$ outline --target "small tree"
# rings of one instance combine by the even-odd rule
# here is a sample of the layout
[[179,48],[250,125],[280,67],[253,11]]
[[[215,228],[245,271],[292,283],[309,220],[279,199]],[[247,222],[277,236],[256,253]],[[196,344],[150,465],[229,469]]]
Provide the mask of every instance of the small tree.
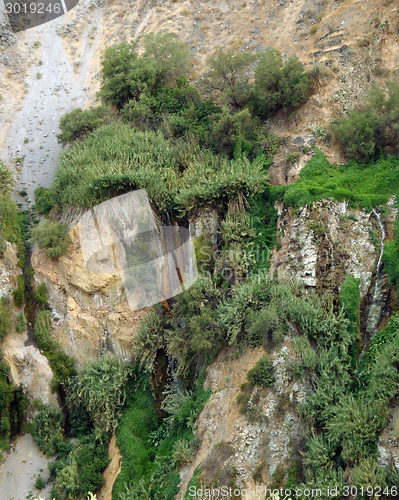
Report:
[[216,51],[214,55],[207,59],[207,63],[210,68],[203,76],[202,86],[209,91],[217,91],[223,104],[230,104],[234,108],[242,108],[248,100],[250,87],[249,88],[248,77],[249,67],[256,59],[254,55],[248,53],[236,52],[219,47]]
[[46,248],[46,256],[56,258],[66,253],[71,243],[68,233],[68,225],[60,222],[55,222],[45,221],[40,223],[37,227],[33,229],[32,233],[34,240],[38,242],[40,248]]
[[261,55],[259,63],[255,71],[255,112],[265,118],[278,109],[289,107],[294,107],[305,102],[308,98],[311,86],[310,77],[310,73],[305,71],[301,63],[296,57],[291,57],[285,64],[280,52],[276,49],[270,49]]
[[370,91],[366,102],[364,105],[354,109],[346,115],[343,115],[331,128],[337,139],[343,147],[348,158],[356,158],[364,160],[377,154],[381,148],[389,147],[391,151],[399,152],[399,84],[395,81],[388,81],[385,85],[380,87],[374,86]]
[[37,210],[39,214],[43,215],[47,215],[50,211],[53,205],[51,198],[51,193],[50,189],[40,186],[35,189],[34,193],[36,205]]
[[130,101],[139,101],[143,94],[151,94],[164,85],[174,83],[177,78],[186,74],[190,68],[190,52],[183,42],[177,40],[172,34],[150,34],[145,37],[144,44],[145,49],[143,57],[139,57],[134,43],[123,43],[106,49],[101,61],[102,71],[101,88],[98,94],[105,103],[110,103],[121,109]]
[[156,83],[158,87],[166,84],[170,84],[174,83],[176,79],[187,74],[191,68],[190,61],[191,55],[190,51],[183,41],[178,40],[174,35],[169,33],[159,34],[149,33],[144,38],[144,46],[145,50],[143,59],[156,68]]
[[375,151],[376,141],[376,137],[378,126],[378,118],[373,109],[354,109],[351,113],[340,118],[336,124],[330,126],[337,139],[343,147],[347,156],[351,159],[358,158],[363,160],[373,155]]
[[139,99],[141,93],[149,87],[152,88],[155,82],[155,68],[150,64],[143,63],[142,59],[139,60],[134,43],[124,43],[105,49],[101,63],[102,68],[101,73],[101,88],[98,94],[101,98],[103,102],[112,104],[121,109],[128,102],[132,99]]

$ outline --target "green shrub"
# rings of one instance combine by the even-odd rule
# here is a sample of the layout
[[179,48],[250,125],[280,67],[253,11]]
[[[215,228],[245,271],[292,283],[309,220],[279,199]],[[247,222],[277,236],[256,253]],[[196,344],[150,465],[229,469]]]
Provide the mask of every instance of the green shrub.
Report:
[[46,483],[45,481],[41,476],[37,476],[35,483],[35,488],[40,491],[45,487]]
[[0,341],[2,341],[6,335],[10,332],[12,324],[11,319],[11,318],[8,306],[8,302],[6,298],[2,297],[0,299]]
[[0,194],[1,196],[8,195],[14,185],[14,180],[13,175],[10,169],[5,165],[3,161],[0,160]]
[[235,108],[242,108],[248,100],[250,87],[248,81],[248,71],[250,66],[255,60],[255,56],[246,52],[236,52],[220,47],[216,49],[215,54],[207,59],[207,64],[210,68],[203,76],[201,83],[202,87],[207,91],[218,91],[222,104],[228,104]]
[[[0,195],[0,237],[4,240],[14,243],[21,241],[21,221],[22,215],[18,213],[17,206],[16,202],[11,199],[9,195]],[[3,242],[3,252],[5,248],[5,246]]]
[[71,243],[68,233],[68,225],[60,222],[43,221],[32,231],[33,237],[38,243],[40,248],[45,248],[47,252],[45,252],[48,257],[57,258],[65,254],[68,250]]
[[95,427],[103,433],[114,432],[117,426],[120,415],[120,409],[124,404],[126,396],[126,385],[129,372],[129,367],[117,358],[107,356],[99,360],[87,363],[79,372],[77,376],[70,380],[68,384],[68,391],[67,399],[68,405],[72,408],[84,405],[87,410]]
[[24,300],[24,279],[22,275],[18,275],[17,279],[17,283],[18,285],[17,289],[12,292],[13,294],[14,301],[15,305],[19,308],[23,306]]
[[25,316],[23,313],[19,313],[17,319],[16,327],[16,331],[19,333],[24,332],[26,329],[26,321]]
[[289,107],[295,107],[305,102],[308,98],[311,90],[310,73],[305,71],[300,61],[295,57],[288,58],[286,62],[284,63],[280,52],[276,49],[269,49],[261,54],[258,65],[255,71],[255,82],[254,86],[255,96],[255,107],[254,111],[262,118],[267,118],[272,113],[279,109]]
[[101,88],[98,94],[103,102],[115,105],[120,109],[126,104],[133,100],[139,101],[143,93],[151,94],[164,85],[172,83],[177,77],[185,75],[189,70],[189,51],[183,42],[176,40],[172,34],[148,34],[144,40],[144,53],[142,57],[138,56],[135,47],[135,43],[124,43],[105,49],[101,63],[102,68],[101,75]]
[[47,456],[52,456],[57,452],[63,441],[63,427],[64,419],[61,412],[50,405],[43,405],[33,419],[31,426],[31,432],[35,442],[41,451],[43,451]]
[[62,116],[60,120],[59,126],[61,133],[56,136],[59,143],[64,146],[70,144],[79,139],[83,139],[88,133],[94,130],[103,123],[105,110],[102,106],[91,108],[87,110],[83,110],[80,108],[76,108]]
[[47,215],[50,211],[53,205],[51,201],[50,192],[48,188],[44,188],[43,186],[40,186],[35,189],[34,194],[37,210],[39,214],[43,215]]
[[36,302],[40,308],[44,308],[48,305],[49,297],[47,289],[45,283],[43,282],[38,285],[33,292]]
[[166,341],[167,349],[178,362],[178,374],[183,377],[187,374],[192,363],[196,363],[197,369],[212,360],[218,353],[224,342],[224,334],[217,316],[216,310],[221,294],[213,281],[208,277],[201,277],[187,290],[178,296],[173,309],[173,318],[184,318],[184,321],[175,320],[166,331]]
[[110,461],[108,457],[106,438],[95,439],[94,435],[88,435],[77,441],[74,447],[70,449],[68,454],[61,458],[59,462],[54,464],[54,470],[56,477],[56,482],[62,493],[70,498],[86,498],[89,491],[100,490],[104,483],[103,471],[108,465]]
[[38,311],[35,322],[34,329],[35,338],[37,342],[39,348],[46,352],[49,352],[53,350],[54,346],[53,342],[50,336],[51,328],[51,317],[49,311]]
[[253,368],[248,371],[247,377],[250,382],[255,385],[258,385],[265,388],[273,385],[275,380],[275,376],[273,374],[273,366],[271,361],[269,357],[265,355],[259,360]]
[[391,150],[398,151],[399,99],[399,84],[395,81],[388,81],[385,86],[374,86],[370,92],[366,103],[362,106],[341,117],[336,123],[331,125],[331,129],[344,148],[346,153],[349,158],[355,158],[366,159],[374,156],[379,153],[380,148],[384,148],[389,146]]

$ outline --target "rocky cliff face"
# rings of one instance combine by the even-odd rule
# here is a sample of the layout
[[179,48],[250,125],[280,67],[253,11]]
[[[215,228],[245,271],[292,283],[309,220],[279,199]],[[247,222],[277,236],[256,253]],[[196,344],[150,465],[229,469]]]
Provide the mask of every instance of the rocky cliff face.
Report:
[[[14,384],[18,385],[22,385],[25,393],[30,401],[39,400],[46,404],[58,405],[57,399],[51,390],[51,382],[53,378],[53,374],[47,359],[36,347],[29,342],[27,332],[17,333],[14,328],[17,316],[22,310],[16,308],[11,298],[9,305],[13,326],[11,331],[3,341],[0,346],[4,358],[10,367],[10,375]],[[21,268],[17,267],[18,260],[16,247],[6,242],[6,247],[4,252],[0,259],[0,297],[6,297],[10,298],[12,292],[17,286],[17,276],[21,274]]]
[[[308,207],[306,206],[296,210],[282,206],[278,207],[279,215],[277,227],[279,242],[271,257],[270,268],[271,273],[276,274],[279,279],[292,278],[301,282],[307,287],[320,293],[330,291],[337,297],[345,276],[351,274],[360,280],[360,293],[364,308],[370,304],[380,249],[381,231],[375,214],[362,210],[349,209],[346,202],[339,203],[332,200],[321,200]],[[396,209],[392,208],[393,200],[389,201],[384,218],[388,237],[392,237],[393,229],[392,224],[396,215]],[[388,300],[388,285],[385,277],[383,296],[381,302],[386,305]],[[390,313],[386,309],[385,314]]]
[[15,246],[5,241],[5,249],[3,253],[0,257],[0,298],[9,296],[13,290],[17,287],[17,276],[21,273],[21,269],[17,267],[18,258],[17,255],[17,251]]
[[[183,500],[189,482],[198,466],[204,472],[199,477],[200,485],[202,480],[209,486],[210,482],[228,486],[235,485],[241,489],[270,485],[287,476],[287,470],[294,464],[297,447],[303,435],[303,425],[298,416],[296,405],[303,400],[309,387],[306,380],[294,381],[289,369],[295,359],[295,353],[292,347],[290,334],[282,344],[270,351],[276,379],[273,389],[255,389],[250,396],[244,412],[243,405],[238,402],[241,392],[240,386],[246,382],[247,373],[265,353],[263,348],[249,349],[238,359],[231,358],[225,353],[221,353],[215,362],[208,368],[205,388],[210,388],[212,392],[209,400],[199,418],[197,425],[197,434],[201,439],[201,446],[193,462],[181,472],[182,484],[177,500]],[[249,493],[244,500],[251,497]]]
[[130,359],[132,340],[139,321],[146,310],[131,311],[124,292],[122,281],[118,275],[106,273],[92,273],[86,269],[80,247],[78,230],[76,226],[70,233],[72,244],[67,255],[56,260],[46,257],[44,251],[38,249],[33,253],[32,264],[35,270],[35,279],[45,283],[49,292],[54,322],[54,334],[63,351],[77,360],[78,364],[82,364],[88,360],[97,358],[109,350],[124,359]]

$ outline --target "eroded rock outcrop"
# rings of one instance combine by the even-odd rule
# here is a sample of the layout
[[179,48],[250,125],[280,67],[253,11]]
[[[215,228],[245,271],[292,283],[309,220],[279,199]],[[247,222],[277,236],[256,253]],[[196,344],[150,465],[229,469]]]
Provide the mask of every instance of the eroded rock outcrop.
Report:
[[200,483],[226,485],[231,481],[240,489],[255,489],[256,485],[270,485],[280,471],[284,476],[295,459],[294,452],[303,435],[303,424],[300,420],[295,405],[302,401],[309,390],[308,383],[304,378],[300,381],[294,379],[289,369],[295,359],[295,354],[291,341],[291,332],[278,347],[269,353],[272,359],[275,378],[273,388],[255,389],[245,412],[240,411],[240,405],[237,399],[241,391],[240,386],[246,382],[247,373],[265,353],[264,347],[249,349],[238,359],[231,358],[224,352],[209,366],[204,387],[211,390],[211,396],[197,422],[197,434],[201,440],[201,446],[192,463],[181,473],[182,483],[177,499],[183,500],[188,484],[198,466],[203,472],[199,479]]
[[21,273],[21,269],[17,267],[18,258],[17,255],[17,251],[15,246],[5,241],[5,247],[4,251],[0,256],[0,297],[5,297],[10,295],[13,290],[17,287],[17,276]]
[[[21,385],[25,394],[30,401],[39,400],[46,404],[51,404],[58,406],[57,397],[51,392],[51,384],[53,377],[53,373],[46,357],[33,345],[29,342],[27,333],[17,333],[14,328],[18,314],[22,313],[22,309],[16,308],[12,299],[11,299],[8,305],[11,315],[12,323],[12,327],[10,332],[3,341],[0,346],[4,359],[10,365],[10,374],[12,382],[17,386]],[[12,292],[17,286],[17,278],[22,272],[21,268],[17,266],[18,262],[16,246],[6,242],[4,251],[0,259],[0,297],[10,297]]]
[[[278,224],[279,246],[273,251],[270,268],[272,273],[276,273],[279,279],[291,277],[318,291],[327,290],[338,293],[345,275],[350,274],[360,279],[360,290],[361,298],[365,297],[371,285],[371,279],[375,271],[378,258],[379,227],[376,218],[370,213],[365,210],[349,209],[347,202],[335,202],[331,200],[321,200],[296,210],[280,205],[278,209],[279,213]],[[395,212],[391,207],[387,207],[389,214],[385,219],[390,225]]]
[[57,341],[64,352],[73,357],[81,364],[90,359],[96,359],[109,350],[124,359],[130,359],[132,340],[140,319],[145,313],[145,309],[137,311],[131,311],[125,295],[123,284],[119,275],[108,273],[93,273],[86,268],[80,247],[78,230],[76,226],[70,233],[72,244],[67,255],[56,260],[46,257],[44,250],[35,250],[32,257],[32,264],[35,270],[35,279],[46,284],[49,293],[54,321],[54,333]]
[[46,357],[33,345],[29,345],[27,333],[20,334],[20,333],[11,332],[3,342],[1,347],[4,358],[8,363],[10,367],[10,373],[13,383],[18,386],[21,385],[25,394],[30,402],[36,401],[40,401],[45,404],[50,404],[58,408],[57,395],[51,391],[51,385],[53,378],[53,372]]

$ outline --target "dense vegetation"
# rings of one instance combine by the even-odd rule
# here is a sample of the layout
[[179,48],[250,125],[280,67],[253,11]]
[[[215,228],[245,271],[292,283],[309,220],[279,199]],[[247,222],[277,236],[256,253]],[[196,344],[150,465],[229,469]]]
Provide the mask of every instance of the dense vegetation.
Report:
[[399,183],[399,161],[395,156],[381,157],[376,161],[364,164],[357,161],[353,161],[346,165],[331,164],[321,151],[317,150],[315,155],[300,172],[300,177],[295,183],[285,187],[272,187],[277,196],[282,197],[287,205],[297,207],[304,206],[320,199],[332,198],[338,201],[347,200],[352,207],[364,208],[369,211],[374,207],[385,204],[391,196],[396,195]]
[[[133,43],[123,43],[106,49],[102,61],[101,106],[84,111],[79,108],[63,116],[60,125],[59,143],[72,146],[62,154],[51,189],[38,188],[35,193],[38,212],[48,214],[52,208],[91,207],[105,200],[134,189],[145,188],[159,217],[185,221],[206,206],[217,208],[221,221],[216,244],[199,237],[195,245],[201,276],[191,288],[166,305],[155,307],[142,319],[134,341],[134,365],[107,356],[84,366],[76,374],[70,359],[62,356],[51,336],[51,322],[44,288],[35,290],[37,313],[34,331],[37,343],[49,359],[56,376],[54,385],[64,397],[64,413],[40,406],[31,428],[40,449],[57,458],[50,466],[60,498],[78,499],[102,485],[101,472],[108,463],[106,444],[114,431],[123,458],[122,469],[114,485],[113,500],[172,499],[178,491],[180,466],[190,462],[200,443],[194,433],[196,420],[210,394],[203,389],[204,370],[222,350],[239,355],[243,348],[261,346],[270,351],[290,335],[296,356],[289,368],[292,378],[307,377],[312,390],[297,409],[307,428],[296,473],[290,475],[291,484],[312,488],[342,486],[349,480],[358,486],[398,484],[398,474],[376,464],[376,441],[388,418],[389,405],[399,394],[399,326],[395,317],[376,337],[359,365],[359,280],[347,275],[338,302],[328,295],[306,294],[299,284],[279,282],[267,274],[268,258],[259,259],[259,249],[269,251],[276,242],[276,213],[273,203],[278,199],[295,208],[327,197],[369,210],[384,203],[396,193],[399,178],[397,158],[374,155],[380,147],[396,148],[397,88],[389,83],[388,92],[374,90],[366,106],[343,117],[332,129],[350,157],[370,160],[366,164],[355,160],[343,166],[331,165],[321,151],[316,150],[295,184],[283,187],[268,186],[267,169],[280,141],[268,133],[262,121],[283,109],[294,109],[307,100],[317,73],[309,74],[295,57],[284,62],[280,53],[272,48],[257,56],[219,48],[208,61],[209,70],[201,77],[198,89],[188,82],[190,53],[184,44],[167,34],[146,36],[141,56]],[[255,403],[259,391],[272,391],[276,377],[270,357],[264,356],[249,372],[238,401],[247,418],[263,418]],[[67,250],[66,227],[54,222],[44,222],[32,233],[54,258]],[[393,282],[398,283],[398,239],[386,245],[383,262]],[[391,128],[391,142],[386,142],[385,128]],[[220,456],[231,451],[221,444]],[[253,81],[247,77],[253,69]],[[234,470],[229,479],[234,483]]]

